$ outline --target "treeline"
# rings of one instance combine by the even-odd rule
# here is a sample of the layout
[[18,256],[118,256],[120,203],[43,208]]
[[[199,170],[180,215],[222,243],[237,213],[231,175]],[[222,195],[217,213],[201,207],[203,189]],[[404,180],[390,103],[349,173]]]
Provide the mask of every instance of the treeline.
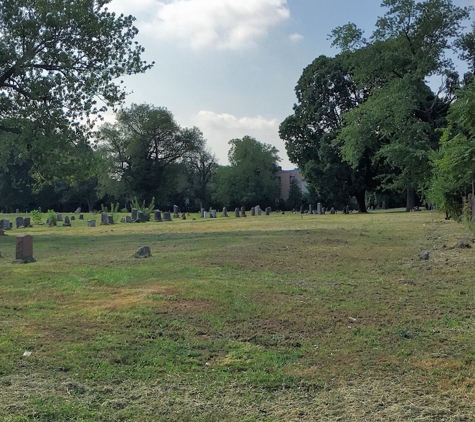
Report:
[[[467,32],[462,25],[469,19],[472,8],[455,6],[450,0],[385,0],[382,4],[388,11],[376,21],[375,29],[369,38],[365,38],[363,31],[351,23],[333,30],[331,36],[334,46],[341,50],[334,58],[320,56],[305,69],[296,87],[297,103],[292,114],[280,125],[280,133],[291,161],[297,163],[307,182],[320,198],[341,203],[351,196],[356,198],[359,210],[365,212],[368,204],[405,193],[407,211],[415,206],[416,195],[421,201],[433,203],[456,214],[461,212],[461,196],[471,192],[475,169],[475,109],[475,28]],[[453,57],[458,57],[458,66],[469,69],[463,76],[459,75]]]

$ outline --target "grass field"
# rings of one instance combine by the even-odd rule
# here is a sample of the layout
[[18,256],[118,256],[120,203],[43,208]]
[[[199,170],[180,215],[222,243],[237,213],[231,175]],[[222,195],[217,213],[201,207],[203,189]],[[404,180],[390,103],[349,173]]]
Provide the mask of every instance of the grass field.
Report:
[[[451,248],[460,238],[469,235],[463,226],[432,212],[380,212],[367,214],[304,216],[290,214],[241,218],[202,219],[156,223],[87,227],[85,221],[73,221],[73,227],[42,227],[10,231],[0,239],[0,360],[0,421],[452,421],[475,421],[475,250]],[[16,234],[33,234],[36,264],[13,264]],[[146,259],[133,258],[136,248],[149,245],[153,256]],[[424,250],[430,252],[429,261],[419,259]]]

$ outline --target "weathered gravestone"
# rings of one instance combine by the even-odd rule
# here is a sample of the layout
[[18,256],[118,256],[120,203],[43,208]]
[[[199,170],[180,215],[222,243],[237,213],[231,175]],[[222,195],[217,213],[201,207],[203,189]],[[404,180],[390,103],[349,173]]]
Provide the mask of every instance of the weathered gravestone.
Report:
[[235,217],[240,217],[240,210],[239,208],[235,208]]
[[324,207],[322,207],[322,214],[325,214],[326,210],[326,208]]
[[132,207],[131,213],[131,217],[133,221],[136,221],[137,219],[137,209],[133,208]]
[[62,222],[63,221],[62,214],[60,213],[58,213],[56,217],[56,219],[58,222]]
[[101,215],[101,223],[99,224],[104,225],[109,225],[109,221],[108,216],[106,212],[102,212]]
[[3,219],[2,222],[2,226],[4,230],[10,230],[10,223],[8,219]]
[[331,207],[330,212],[330,214],[335,214],[335,208],[333,207]]
[[208,215],[208,214],[205,210],[203,213],[203,218],[206,219]]
[[87,221],[88,227],[96,227],[96,221],[94,220],[89,220]]
[[154,221],[156,222],[160,222],[162,221],[161,212],[158,210],[154,210]]
[[38,212],[41,213],[42,213],[42,211],[41,207],[38,207]]
[[76,214],[80,214],[81,212],[81,207],[78,207],[75,211],[74,213]]
[[179,218],[179,214],[180,210],[178,206],[177,205],[173,205],[173,217],[175,218]]
[[24,218],[24,222],[23,226],[26,227],[32,227],[31,225],[31,221],[30,217],[26,217]]
[[245,206],[242,206],[241,209],[241,217],[246,217],[246,213]]
[[255,215],[261,215],[261,211],[262,213],[260,206],[261,205],[257,205],[256,207],[255,205]]
[[217,218],[216,210],[212,209],[210,211],[210,218]]
[[142,211],[138,211],[137,213],[137,217],[135,221],[139,223],[145,222],[145,217],[143,212]]
[[112,215],[108,215],[108,217],[107,215],[108,221],[110,225],[114,224],[113,216]]
[[222,214],[223,217],[228,217],[227,210],[227,208],[225,207],[223,207]]
[[164,212],[163,215],[163,220],[166,221],[172,221],[172,219],[170,213],[171,212]]
[[71,225],[70,218],[67,216],[66,215],[64,221],[63,226],[66,227],[71,227]]
[[255,211],[255,207],[251,207],[251,216],[255,216],[256,215]]
[[271,209],[270,207],[266,207],[265,211],[265,215],[268,216],[271,214]]
[[71,216],[70,220],[73,221],[75,221],[75,216],[73,216],[75,215]]
[[202,218],[206,218],[204,217],[205,209],[203,208],[201,208],[200,213],[200,217]]
[[79,220],[84,220],[84,215],[82,214],[79,215]]
[[311,204],[309,206],[309,214],[313,214],[313,208]]
[[33,257],[33,236],[29,235],[16,236],[16,259],[13,263],[24,263],[35,262],[35,259]]
[[19,214],[20,212],[20,210],[18,209],[16,209],[16,213]]
[[22,227],[24,227],[24,221],[23,217],[19,216],[17,216],[15,222],[16,220],[16,228],[18,229]]
[[181,218],[182,220],[186,220],[186,216],[185,213],[182,213]]
[[317,203],[317,214],[320,214],[318,215],[322,214],[322,205],[321,203]]
[[132,218],[130,217],[132,216],[126,216],[125,218],[125,222],[128,223],[129,223],[133,222]]
[[135,253],[135,257],[138,258],[147,258],[151,256],[151,250],[149,246],[141,246],[143,247],[139,247]]

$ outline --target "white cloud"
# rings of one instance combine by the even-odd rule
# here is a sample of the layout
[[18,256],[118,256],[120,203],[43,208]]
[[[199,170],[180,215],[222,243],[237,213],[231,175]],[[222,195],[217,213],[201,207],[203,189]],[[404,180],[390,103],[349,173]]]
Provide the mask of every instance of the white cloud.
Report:
[[284,159],[282,165],[287,167],[291,165],[286,158],[284,143],[279,138],[278,132],[279,124],[278,119],[267,119],[261,116],[251,117],[239,117],[229,114],[218,114],[211,111],[201,111],[193,117],[193,124],[200,128],[209,146],[218,159],[220,164],[228,164],[227,155],[229,148],[229,140],[243,137],[247,135],[255,138],[260,142],[267,143],[275,146],[280,152],[280,156]]
[[296,42],[300,41],[304,38],[303,35],[302,35],[298,33],[294,33],[290,35],[289,38],[292,42]]
[[169,1],[135,0],[131,11],[130,3],[125,0],[114,0],[113,9],[125,13],[130,13],[137,16],[139,29],[159,39],[175,41],[182,45],[189,46],[197,50],[207,47],[212,47],[224,50],[233,50],[246,48],[254,46],[258,39],[266,36],[270,28],[288,19],[290,15],[286,0],[173,0]]

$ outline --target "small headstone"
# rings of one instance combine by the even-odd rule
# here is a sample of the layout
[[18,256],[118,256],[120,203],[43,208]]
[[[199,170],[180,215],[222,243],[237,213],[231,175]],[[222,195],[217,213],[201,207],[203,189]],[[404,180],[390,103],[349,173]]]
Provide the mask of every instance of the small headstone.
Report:
[[138,211],[137,213],[137,217],[135,221],[135,222],[140,223],[144,222],[144,213],[142,211]]
[[58,222],[62,222],[63,221],[62,214],[60,213],[58,213],[56,217],[56,218]]
[[19,209],[16,209],[16,213],[19,214],[20,213]]
[[125,218],[125,222],[128,223],[134,222],[133,221],[131,217],[132,216],[127,215]]
[[63,225],[65,227],[71,227],[71,225],[70,220],[68,216],[65,216],[65,217]]
[[235,217],[240,217],[240,210],[239,208],[235,208]]
[[80,214],[81,212],[81,207],[78,207],[75,211],[74,213],[76,214]]
[[208,215],[208,214],[205,210],[203,213],[203,218],[206,219]]
[[96,220],[89,220],[87,221],[88,227],[96,227]]
[[109,223],[108,214],[106,212],[102,212],[101,215],[101,223],[99,224],[104,225],[109,225]]
[[138,212],[137,209],[133,208],[132,207],[131,213],[131,217],[133,221],[136,221],[137,220],[137,216]]
[[11,229],[9,220],[7,219],[3,219],[3,229],[5,230],[9,230]]
[[265,211],[265,215],[268,216],[269,216],[271,212],[271,208],[270,207],[266,207]]
[[333,207],[331,207],[330,212],[330,214],[335,214],[336,212],[335,213],[335,208]]
[[154,221],[156,222],[160,222],[162,221],[161,212],[158,210],[154,210]]
[[324,207],[322,207],[322,214],[325,214],[326,210],[326,208]]
[[246,217],[246,215],[245,206],[242,206],[241,209],[241,217]]
[[206,218],[204,217],[205,209],[203,208],[201,208],[200,213],[200,217],[202,218]]
[[225,207],[223,207],[222,214],[223,217],[228,217],[227,210],[227,208]]
[[186,214],[184,213],[182,213],[181,218],[182,220],[186,220]]
[[311,214],[313,213],[313,208],[311,204],[309,206],[309,211],[308,209],[310,215]]
[[428,260],[430,256],[430,255],[429,251],[424,252],[421,256],[421,259],[426,260]]
[[109,215],[107,216],[108,220],[108,224],[110,224],[110,225],[114,224],[113,216],[111,215]]
[[147,258],[151,256],[151,251],[149,246],[141,246],[143,247],[139,247],[135,253],[135,257],[138,258]]
[[163,215],[163,220],[166,221],[172,221],[172,219],[170,213],[171,212],[164,212]]
[[42,211],[41,207],[38,207],[38,212],[41,213],[42,213]]
[[255,211],[255,207],[251,207],[251,216],[255,216],[256,215]]
[[70,218],[71,221],[75,221],[75,217],[73,214]]
[[82,214],[79,215],[79,220],[84,220],[84,215]]
[[321,203],[317,203],[317,214],[320,214],[318,215],[322,214],[322,205]]
[[175,218],[179,218],[179,211],[180,211],[178,206],[177,205],[173,205],[173,217]]
[[210,209],[210,218],[217,218],[216,210],[212,209],[211,211]]
[[15,222],[16,220],[16,228],[18,229],[24,227],[24,221],[23,217],[19,216],[17,216]]
[[260,205],[256,205],[258,206],[255,206],[255,211],[256,215],[261,215],[262,211]]
[[16,259],[13,263],[24,263],[35,262],[35,259],[33,257],[33,236],[29,235],[16,236]]

